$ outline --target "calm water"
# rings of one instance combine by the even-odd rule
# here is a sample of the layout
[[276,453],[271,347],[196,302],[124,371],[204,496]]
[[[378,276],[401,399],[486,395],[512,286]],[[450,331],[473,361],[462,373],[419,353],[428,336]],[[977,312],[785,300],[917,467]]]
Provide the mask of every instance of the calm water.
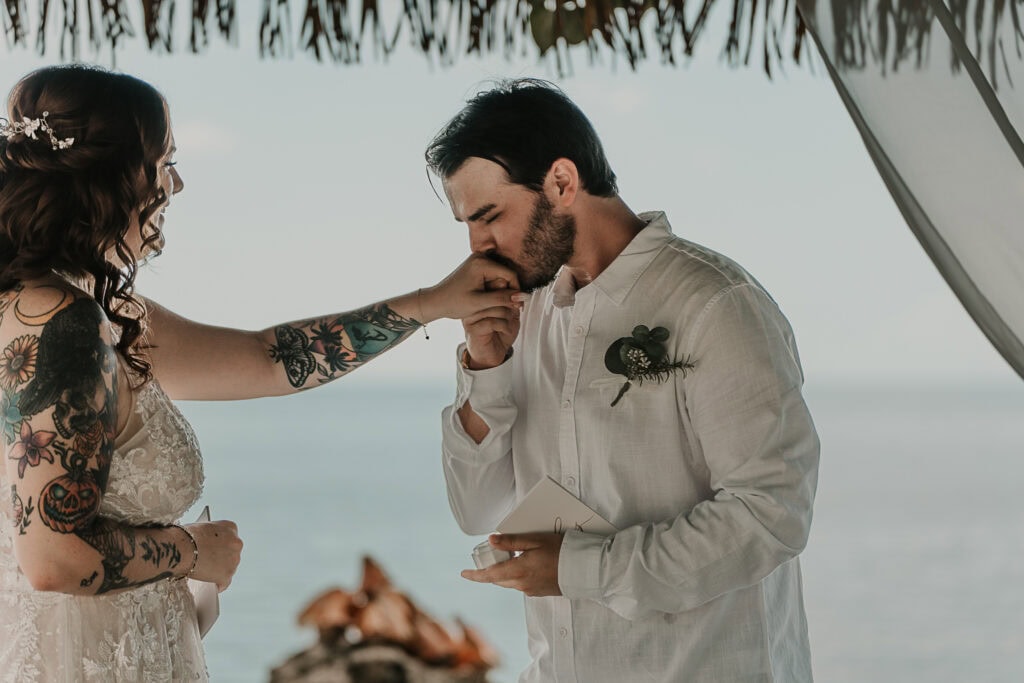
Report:
[[[1024,682],[1024,385],[995,388],[843,389],[811,386],[807,393],[824,445],[813,535],[803,558],[805,594],[817,681],[825,682]],[[375,385],[356,375],[324,389],[294,397],[235,403],[183,403],[182,408],[198,431],[208,466],[205,499],[217,517],[235,519],[246,542],[242,565],[231,588],[222,595],[222,617],[205,642],[213,681],[264,681],[270,667],[314,641],[315,633],[295,626],[296,613],[318,592],[335,585],[352,589],[359,581],[362,555],[371,554],[426,612],[448,624],[456,614],[479,629],[504,657],[494,680],[510,683],[527,661],[519,594],[462,580],[458,570],[471,566],[468,554],[477,539],[463,536],[450,518],[440,465],[439,411],[454,390],[449,382]]]

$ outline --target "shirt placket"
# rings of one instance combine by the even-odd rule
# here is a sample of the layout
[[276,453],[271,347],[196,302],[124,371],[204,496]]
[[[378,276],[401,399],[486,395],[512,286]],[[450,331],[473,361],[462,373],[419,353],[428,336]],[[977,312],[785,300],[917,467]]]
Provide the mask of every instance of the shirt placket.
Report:
[[[576,393],[583,360],[584,347],[594,309],[595,299],[591,292],[577,292],[569,321],[566,337],[565,373],[560,400],[559,421],[559,452],[561,479],[560,484],[575,496],[580,497],[580,456],[578,448],[577,433]],[[554,612],[554,646],[557,680],[577,681],[574,648],[574,634],[572,604],[570,600],[557,600]]]

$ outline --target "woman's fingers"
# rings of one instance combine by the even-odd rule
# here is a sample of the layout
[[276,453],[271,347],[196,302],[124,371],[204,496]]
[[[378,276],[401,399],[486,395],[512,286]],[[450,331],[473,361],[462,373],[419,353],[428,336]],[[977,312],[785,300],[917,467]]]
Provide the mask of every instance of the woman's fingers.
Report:
[[519,311],[526,296],[516,290],[508,289],[501,290],[493,290],[481,293],[479,296],[481,303],[486,303],[492,306],[501,306]]
[[489,291],[502,290],[509,289],[510,282],[505,277],[499,277],[485,281],[485,289]]
[[508,288],[519,289],[518,279],[514,270],[491,259],[484,255],[474,254],[467,259],[470,268],[474,269],[476,275],[483,278],[485,288],[490,290]]

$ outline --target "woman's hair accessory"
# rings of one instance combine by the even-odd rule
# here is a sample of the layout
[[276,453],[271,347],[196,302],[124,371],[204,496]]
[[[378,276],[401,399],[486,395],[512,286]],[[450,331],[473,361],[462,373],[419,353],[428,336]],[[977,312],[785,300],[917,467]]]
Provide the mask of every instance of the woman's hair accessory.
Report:
[[48,135],[53,150],[70,148],[76,139],[72,137],[59,139],[46,120],[50,112],[44,111],[41,118],[33,118],[23,117],[21,122],[12,122],[0,116],[0,135],[9,139],[15,135],[21,134],[33,139],[38,139],[35,132],[39,129]]

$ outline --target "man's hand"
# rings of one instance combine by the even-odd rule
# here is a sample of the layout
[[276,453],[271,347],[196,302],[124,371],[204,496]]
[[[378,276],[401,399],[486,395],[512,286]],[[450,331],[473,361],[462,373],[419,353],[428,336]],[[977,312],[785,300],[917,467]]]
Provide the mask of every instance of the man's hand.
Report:
[[[463,319],[468,356],[467,361],[469,368],[475,370],[492,368],[502,364],[507,358],[507,354],[518,334],[520,325],[519,308],[526,295],[517,293],[510,296],[516,307],[495,306],[478,312]],[[514,287],[515,283],[499,276],[487,281],[485,286],[488,292],[505,291]]]
[[558,566],[560,549],[563,537],[562,533],[533,533],[529,534],[492,534],[489,539],[493,547],[510,552],[519,552],[520,554],[507,561],[496,564],[481,570],[466,570],[461,573],[462,577],[476,582],[489,583],[518,590],[531,597],[560,596],[561,592],[558,583]]

